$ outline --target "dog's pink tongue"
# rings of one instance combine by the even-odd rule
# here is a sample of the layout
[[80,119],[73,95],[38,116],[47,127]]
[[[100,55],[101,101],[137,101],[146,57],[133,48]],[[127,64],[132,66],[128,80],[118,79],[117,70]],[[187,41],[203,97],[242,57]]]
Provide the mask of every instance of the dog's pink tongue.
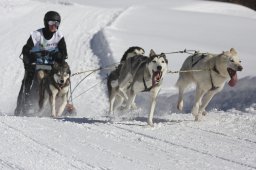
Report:
[[237,81],[237,74],[235,73],[232,77],[230,81],[228,82],[229,86],[231,86],[232,87],[236,85]]
[[153,75],[152,85],[154,86],[155,85],[157,81],[159,81],[161,77],[160,78],[160,73],[158,72],[154,72]]

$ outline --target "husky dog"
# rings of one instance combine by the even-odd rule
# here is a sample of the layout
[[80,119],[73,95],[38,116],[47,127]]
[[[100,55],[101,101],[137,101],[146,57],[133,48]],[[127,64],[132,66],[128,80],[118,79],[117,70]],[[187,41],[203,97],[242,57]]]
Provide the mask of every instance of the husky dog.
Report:
[[[49,99],[50,103],[51,109],[51,114],[54,118],[55,117],[61,116],[64,110],[67,103],[69,93],[70,77],[71,72],[69,66],[66,62],[64,62],[60,64],[56,63],[54,64],[52,69],[50,75],[44,78],[41,82],[39,92],[39,105],[40,111],[41,113],[46,104]],[[60,107],[58,109],[56,113],[56,101],[57,97],[60,97],[61,99]]]
[[[134,47],[129,47],[125,52],[122,57],[121,61],[117,68],[111,72],[107,79],[107,83],[109,99],[113,97],[110,97],[116,94],[116,88],[114,88],[118,86],[118,80],[120,73],[121,68],[124,62],[129,58],[136,56],[143,56],[145,52],[143,48],[136,46],[132,46]],[[120,95],[116,96],[116,101],[114,105],[114,107],[119,106],[123,103],[123,99]]]
[[236,84],[237,80],[237,76],[236,71],[242,71],[243,67],[241,66],[241,62],[235,49],[231,47],[230,51],[227,51],[220,54],[196,53],[188,57],[184,62],[180,70],[185,72],[180,72],[179,78],[176,84],[179,90],[179,96],[177,106],[178,109],[181,110],[183,109],[183,94],[185,89],[189,84],[194,83],[196,84],[196,92],[194,104],[191,112],[194,116],[196,121],[201,121],[202,115],[206,115],[207,113],[205,109],[210,101],[214,95],[222,90],[226,81],[230,78],[229,84],[232,88]]
[[128,58],[133,57],[137,55],[144,55],[145,51],[143,48],[136,46],[135,46],[128,48],[128,49],[123,55],[121,61],[121,63],[127,60]]
[[164,76],[167,72],[167,67],[168,61],[166,58],[165,54],[162,53],[158,55],[151,49],[149,57],[143,56],[135,56],[127,59],[124,63],[121,69],[119,78],[118,79],[118,86],[117,86],[114,94],[110,96],[110,109],[109,111],[112,115],[114,111],[113,106],[116,96],[119,95],[125,99],[126,103],[126,109],[130,109],[132,104],[133,104],[137,93],[144,91],[151,91],[151,107],[150,112],[148,118],[148,124],[153,127],[153,115],[156,103],[156,97],[161,87],[162,81]]

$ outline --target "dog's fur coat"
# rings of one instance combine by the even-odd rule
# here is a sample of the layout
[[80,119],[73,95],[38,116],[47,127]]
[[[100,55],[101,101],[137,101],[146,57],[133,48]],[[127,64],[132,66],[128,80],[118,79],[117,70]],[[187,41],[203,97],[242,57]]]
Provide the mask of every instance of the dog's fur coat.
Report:
[[189,84],[194,83],[196,84],[196,92],[194,104],[191,112],[194,116],[196,121],[201,121],[202,115],[206,115],[205,109],[210,101],[214,95],[222,90],[226,81],[230,78],[229,85],[233,87],[236,83],[237,79],[236,71],[241,71],[243,68],[240,63],[239,58],[235,49],[231,48],[230,51],[227,51],[220,54],[196,53],[188,57],[184,62],[181,68],[181,72],[180,73],[179,78],[176,84],[179,90],[179,97],[177,107],[179,110],[183,110],[183,94],[185,89]]
[[[57,117],[61,116],[64,110],[67,103],[69,93],[70,77],[71,72],[70,71],[69,65],[65,62],[64,62],[60,64],[56,63],[54,64],[52,69],[50,75],[44,78],[41,82],[39,92],[39,104],[40,112],[42,112],[48,100],[50,101],[51,110],[51,114],[53,117]],[[61,102],[59,107],[57,111],[56,110],[56,100],[59,96],[61,98]]]
[[[125,61],[130,58],[136,56],[143,56],[145,52],[146,51],[142,48],[137,46],[132,46],[127,49],[123,55],[120,63],[117,68],[110,73],[107,79],[108,95],[110,100],[111,96],[115,95],[117,92],[115,87],[119,86],[118,85],[118,77],[119,79],[121,69]],[[114,104],[114,108],[116,108],[122,104],[123,104],[123,98],[119,95],[117,95]]]
[[126,109],[130,109],[135,99],[137,93],[144,91],[151,91],[151,107],[150,112],[148,118],[148,124],[153,126],[153,115],[155,107],[156,101],[156,97],[161,87],[162,81],[164,76],[167,72],[167,67],[168,61],[163,53],[159,55],[155,54],[155,52],[151,49],[149,57],[139,55],[126,59],[121,69],[119,78],[118,79],[118,84],[115,88],[114,93],[109,97],[110,103],[110,107],[109,111],[112,115],[114,111],[113,107],[116,96],[120,96],[124,98],[126,102]]

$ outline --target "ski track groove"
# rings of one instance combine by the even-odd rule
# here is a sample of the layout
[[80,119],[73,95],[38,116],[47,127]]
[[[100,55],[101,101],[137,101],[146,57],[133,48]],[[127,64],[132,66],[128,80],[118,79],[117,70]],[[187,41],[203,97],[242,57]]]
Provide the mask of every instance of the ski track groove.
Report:
[[[8,128],[13,130],[17,133],[22,135],[26,138],[38,145],[48,150],[49,150],[54,153],[60,157],[68,158],[70,158],[65,155],[61,153],[57,150],[45,144],[39,142],[35,139],[34,139],[31,137],[25,134],[25,133],[18,129],[6,123],[1,121],[1,123],[5,125]],[[84,168],[95,169],[96,167],[90,164],[78,159],[74,158],[74,156],[71,156],[72,160],[72,161],[77,162],[81,163],[79,164],[83,164],[87,167],[81,168],[80,168],[75,165],[67,159],[69,164],[73,167],[79,170],[83,170]]]
[[249,143],[256,144],[256,141],[251,140],[247,138],[243,138],[234,136],[230,136],[224,133],[220,132],[218,132],[210,130],[200,128],[196,128],[186,125],[186,127],[193,129],[199,130],[201,131],[210,133],[215,134],[226,137],[234,139],[241,141],[247,142]]
[[[117,152],[117,153],[105,148],[102,148],[102,146],[94,144],[86,144],[91,147],[92,147],[101,151],[112,155],[113,157],[120,158],[124,159],[130,162],[135,162],[140,165],[146,166],[147,167],[151,169],[156,169],[156,167],[152,165],[147,164],[145,165],[145,163],[139,160],[135,159],[132,158],[132,157],[125,155],[120,152]],[[113,140],[118,139],[120,139],[120,135],[115,134],[107,132],[108,131],[101,130],[97,128],[92,128],[91,126],[89,127],[87,126],[85,127],[91,130],[101,132],[101,134],[106,134],[110,136],[114,136],[115,138],[113,139],[112,137]],[[124,140],[125,138],[127,142],[128,137],[123,134],[122,135]],[[95,124],[93,125],[99,127],[97,126],[99,125]]]
[[137,132],[133,130],[122,127],[119,127],[115,125],[113,126],[117,128],[131,133],[142,136],[144,137],[155,141],[156,140],[160,142],[175,146],[191,151],[198,153],[215,158],[222,160],[239,165],[245,167],[249,168],[256,169],[256,166],[251,165],[237,161],[226,158],[221,156],[215,155],[205,151],[201,151],[184,145],[177,144],[173,142],[169,141],[165,139],[162,139],[155,137],[139,132]]
[[[5,167],[13,169],[21,170],[25,170],[25,169],[15,164],[11,163],[7,161],[4,161],[4,160],[0,158],[0,164],[4,166]],[[2,166],[1,168],[3,168]]]

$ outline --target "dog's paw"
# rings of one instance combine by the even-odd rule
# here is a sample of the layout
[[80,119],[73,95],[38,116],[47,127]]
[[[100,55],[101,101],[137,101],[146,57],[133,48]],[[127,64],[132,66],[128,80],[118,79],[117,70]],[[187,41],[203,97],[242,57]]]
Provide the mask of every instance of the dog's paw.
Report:
[[137,107],[136,103],[132,103],[131,108],[131,109],[135,109],[133,110],[137,109]]
[[203,111],[202,114],[204,116],[206,116],[208,113],[209,112]]
[[200,113],[199,115],[195,115],[195,121],[199,122],[200,121],[202,120],[202,115]]
[[148,126],[153,127],[154,127],[154,123],[151,121],[149,121],[147,122]]
[[57,118],[58,116],[57,117],[56,113],[52,113],[51,115],[53,118]]
[[115,122],[115,116],[114,115],[110,115],[109,117],[108,115],[108,122],[112,124]]
[[177,105],[177,109],[180,111],[184,110],[183,109],[183,99],[182,101],[178,101]]

